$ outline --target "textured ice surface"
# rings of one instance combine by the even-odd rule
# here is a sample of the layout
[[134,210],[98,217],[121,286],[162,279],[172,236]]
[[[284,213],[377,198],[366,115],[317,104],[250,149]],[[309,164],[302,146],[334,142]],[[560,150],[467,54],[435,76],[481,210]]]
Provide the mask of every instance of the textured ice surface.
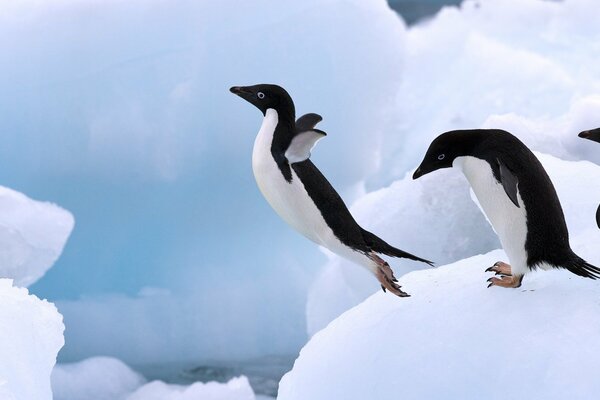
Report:
[[59,257],[74,225],[74,219],[71,213],[54,204],[32,200],[23,194],[8,188],[0,186],[0,278],[8,278],[13,279],[16,286],[28,286],[40,279]]
[[228,383],[218,383],[214,382],[202,383],[198,382],[188,386],[175,385],[165,384],[164,382],[156,381],[151,382],[141,387],[128,397],[127,400],[195,400],[199,399],[206,400],[254,400],[255,396],[245,376],[231,379]]
[[14,287],[12,281],[8,279],[0,279],[0,399],[7,400],[52,400],[52,395],[50,378],[52,369],[56,361],[57,353],[64,344],[63,333],[64,327],[61,316],[53,304],[29,294],[27,289]]

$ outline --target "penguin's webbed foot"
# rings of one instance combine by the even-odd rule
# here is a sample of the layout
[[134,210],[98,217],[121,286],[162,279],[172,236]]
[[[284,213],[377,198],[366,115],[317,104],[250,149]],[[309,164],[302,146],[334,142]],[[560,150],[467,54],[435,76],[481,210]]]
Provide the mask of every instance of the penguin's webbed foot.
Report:
[[493,265],[493,266],[486,269],[485,272],[495,272],[495,275],[508,276],[512,276],[512,269],[510,265],[506,263],[499,261]]
[[380,283],[381,283],[381,287],[384,292],[389,291],[394,294],[400,297],[410,297],[410,295],[405,292],[401,290],[401,286],[397,283],[398,281],[394,275],[393,271],[387,262],[375,255],[371,255],[370,258],[377,263],[377,267],[376,276]]
[[523,277],[522,275],[510,276],[503,275],[499,278],[495,277],[490,278],[486,281],[489,282],[488,288],[492,286],[497,286],[507,288],[516,288],[520,287]]

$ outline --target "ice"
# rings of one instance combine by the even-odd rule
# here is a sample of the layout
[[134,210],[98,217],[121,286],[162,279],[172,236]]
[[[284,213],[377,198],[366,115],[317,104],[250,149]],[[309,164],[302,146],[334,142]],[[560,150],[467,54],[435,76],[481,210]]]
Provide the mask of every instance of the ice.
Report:
[[0,278],[8,278],[13,279],[16,286],[27,287],[40,279],[59,257],[74,226],[74,219],[71,213],[54,204],[32,200],[25,195],[14,190],[0,186]]
[[189,385],[180,385],[168,384],[158,380],[147,383],[145,378],[117,359],[108,357],[92,357],[79,362],[66,364],[57,364],[52,373],[52,385],[55,400],[193,400],[199,399],[206,400],[254,400],[255,396],[246,376],[234,377],[225,383],[211,382],[204,383],[198,382]]
[[4,400],[52,400],[50,377],[58,352],[64,344],[63,334],[64,326],[61,316],[53,304],[29,294],[27,289],[14,287],[11,279],[0,279],[0,398]]
[[164,382],[156,381],[151,382],[141,387],[128,397],[127,400],[195,400],[199,399],[208,400],[255,400],[254,394],[246,378],[242,377],[234,378],[228,382],[223,384],[214,382],[204,383],[199,382],[188,386],[164,384]]
[[[482,127],[493,116],[512,114],[538,127],[530,130],[526,124],[520,124],[514,133],[530,136],[537,149],[561,157],[569,150],[572,159],[585,159],[592,154],[578,143],[577,132],[600,124],[597,95],[600,88],[600,72],[595,55],[599,49],[600,31],[592,23],[600,17],[600,11],[594,0],[569,0],[560,2],[532,0],[520,1],[517,7],[511,0],[466,1],[459,7],[445,7],[434,19],[408,29],[402,87],[397,94],[396,127],[385,134],[382,143],[382,165],[388,167],[377,172],[379,181],[391,178],[397,179],[417,164],[433,138],[442,132],[454,129]],[[592,157],[599,163],[600,154]]]
[[92,357],[76,363],[57,364],[52,372],[52,384],[54,400],[124,400],[137,389],[147,382],[140,374],[134,371],[118,359],[106,357]]
[[[252,143],[260,126],[261,114],[228,92],[228,87],[266,82],[282,84],[295,97],[298,113],[316,112],[322,115],[328,143],[314,150],[313,158],[342,193],[379,166],[379,143],[392,120],[393,101],[401,81],[405,25],[383,0],[227,1],[94,1],[63,0],[54,2],[25,1],[5,2],[0,7],[0,53],[11,60],[0,64],[0,129],[2,135],[0,180],[21,190],[63,205],[76,215],[78,224],[60,264],[31,290],[60,304],[69,329],[61,361],[76,361],[95,354],[118,356],[128,363],[165,355],[199,359],[210,354],[219,359],[297,351],[306,340],[305,313],[306,292],[322,259],[315,246],[297,235],[274,214],[256,187],[250,165]],[[152,308],[152,300],[137,295],[147,286],[171,293],[170,307]],[[133,320],[153,327],[172,326],[139,337],[140,325],[127,330]],[[113,308],[124,304],[112,298],[132,299],[131,307]],[[155,344],[161,344],[157,352],[145,352]],[[233,306],[231,313],[220,302]],[[290,330],[281,336],[281,325]],[[89,304],[97,313],[85,310]]]

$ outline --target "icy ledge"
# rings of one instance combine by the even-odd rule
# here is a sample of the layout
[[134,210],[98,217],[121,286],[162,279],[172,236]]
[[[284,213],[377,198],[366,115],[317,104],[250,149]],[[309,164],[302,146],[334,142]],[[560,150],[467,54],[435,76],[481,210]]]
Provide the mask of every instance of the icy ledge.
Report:
[[[496,399],[525,398],[534,399],[597,398],[600,388],[600,282],[581,278],[562,270],[535,273],[527,276],[522,287],[518,289],[486,288],[486,280],[491,274],[483,271],[495,261],[506,259],[499,250],[442,267],[409,273],[401,278],[402,285],[414,297],[401,299],[380,292],[342,315],[313,337],[301,352],[292,370],[281,381],[278,400],[380,399]],[[582,250],[591,250],[583,234],[577,240]],[[588,239],[598,239],[589,234]],[[590,262],[600,262],[597,257]]]
[[27,289],[12,286],[12,280],[0,278],[0,400],[24,400],[28,399],[43,400],[52,400],[52,395],[50,381],[51,372],[56,360],[57,353],[64,344],[63,334],[64,328],[62,317],[53,304],[29,294]]
[[40,279],[59,257],[74,226],[74,219],[71,213],[54,204],[32,200],[23,194],[8,188],[0,186],[0,278],[8,278],[13,279],[16,286],[27,287]]

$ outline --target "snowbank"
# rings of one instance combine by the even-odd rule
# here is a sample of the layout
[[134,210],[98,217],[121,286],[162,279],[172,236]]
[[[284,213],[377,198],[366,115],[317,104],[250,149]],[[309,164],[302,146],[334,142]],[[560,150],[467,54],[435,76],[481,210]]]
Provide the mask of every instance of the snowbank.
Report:
[[[460,171],[451,169],[437,172],[415,182],[409,176],[385,189],[368,194],[355,204],[352,209],[358,220],[392,243],[397,243],[400,247],[423,257],[434,260],[440,265],[476,254],[484,253],[499,247],[499,243],[491,227],[476,204],[476,198],[470,194],[468,183]],[[334,255],[330,255],[330,260],[311,289],[307,305],[307,323],[309,334],[314,334],[347,309],[358,304],[379,289],[370,274],[352,263]],[[552,156],[536,153],[553,181],[562,203],[568,225],[572,236],[595,229],[594,223],[597,204],[600,200],[600,168],[594,163],[583,161],[564,161]],[[424,269],[423,265],[411,262],[390,260],[397,276],[416,269]]]
[[57,364],[52,372],[52,387],[55,400],[125,400],[127,396],[144,384],[146,380],[139,374],[117,359],[106,357],[92,357],[79,362],[66,364]]
[[16,286],[29,286],[42,277],[59,257],[74,225],[74,219],[71,213],[54,204],[32,200],[23,194],[8,188],[0,186],[0,278],[8,278],[13,279]]
[[50,375],[56,360],[57,353],[64,344],[63,335],[64,326],[60,315],[53,304],[29,294],[27,289],[14,287],[10,279],[0,279],[0,399],[5,400],[52,400],[52,395],[50,381]]
[[[506,259],[502,251],[495,251],[482,256],[478,256],[439,268],[413,272],[400,278],[404,286],[414,297],[401,300],[379,292],[345,314],[314,336],[301,352],[292,371],[282,378],[278,400],[381,399],[462,399],[497,399],[518,398],[541,399],[595,399],[600,388],[597,372],[600,368],[600,302],[600,282],[578,277],[562,270],[536,273],[526,277],[520,289],[486,288],[489,274],[483,271],[496,261]],[[582,240],[599,242],[600,237],[597,233]],[[600,262],[600,251],[596,248],[591,261]]]

